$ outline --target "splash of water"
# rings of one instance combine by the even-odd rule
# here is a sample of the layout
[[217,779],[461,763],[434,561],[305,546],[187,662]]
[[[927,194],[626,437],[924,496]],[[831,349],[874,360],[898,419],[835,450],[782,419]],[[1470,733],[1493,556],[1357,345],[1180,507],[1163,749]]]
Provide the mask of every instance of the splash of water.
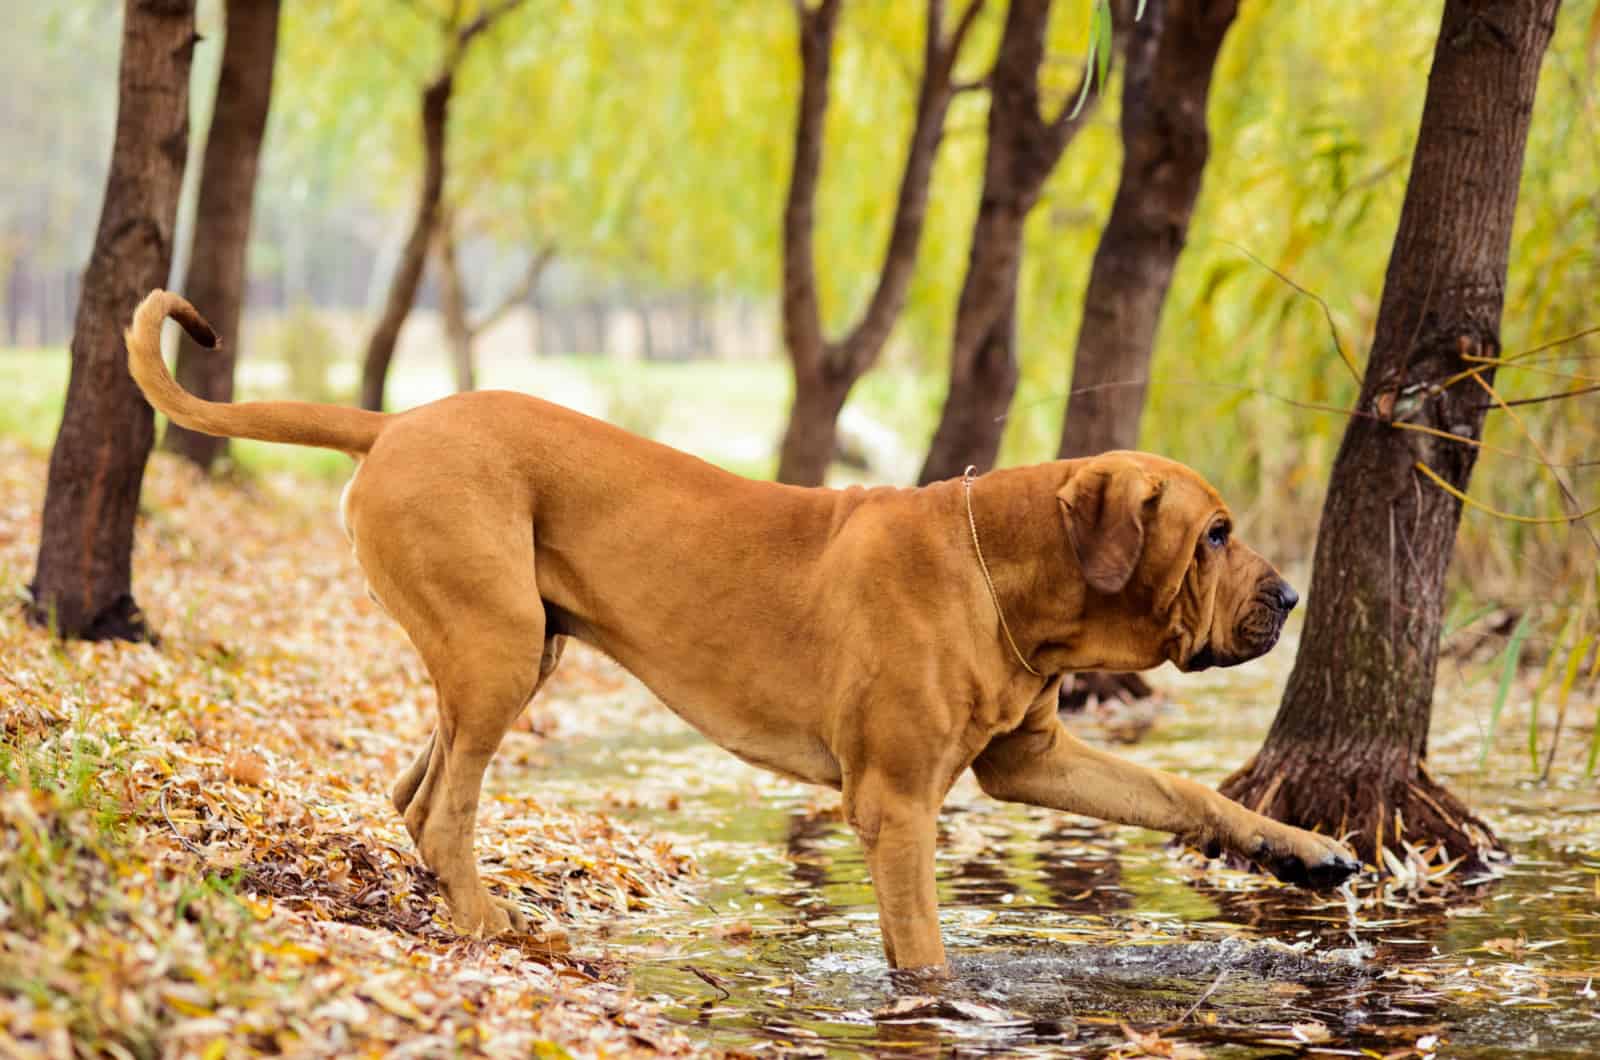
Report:
[[1358,968],[1376,955],[1375,946],[1360,939],[1358,929],[1361,925],[1359,914],[1360,904],[1354,889],[1354,878],[1345,881],[1339,888],[1339,892],[1344,899],[1348,918],[1347,931],[1351,946],[1332,950],[1327,953],[1327,958]]

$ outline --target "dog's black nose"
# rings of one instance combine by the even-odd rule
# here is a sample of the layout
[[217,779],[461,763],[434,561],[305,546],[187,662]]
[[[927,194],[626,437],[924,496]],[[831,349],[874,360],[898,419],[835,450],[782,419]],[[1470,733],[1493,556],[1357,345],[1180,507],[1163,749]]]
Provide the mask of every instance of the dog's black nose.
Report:
[[1282,609],[1286,612],[1292,611],[1297,605],[1300,599],[1298,594],[1294,588],[1286,582],[1280,582],[1278,591]]

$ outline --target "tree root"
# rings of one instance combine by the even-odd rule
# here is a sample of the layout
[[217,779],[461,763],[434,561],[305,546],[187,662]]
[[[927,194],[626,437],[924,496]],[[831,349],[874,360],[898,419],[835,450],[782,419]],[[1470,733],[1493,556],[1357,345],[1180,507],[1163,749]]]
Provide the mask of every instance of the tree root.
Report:
[[1074,713],[1082,710],[1093,700],[1130,702],[1147,698],[1154,694],[1151,687],[1138,673],[1116,673],[1087,672],[1070,675],[1060,685],[1059,708],[1062,712]]
[[29,603],[26,607],[26,617],[33,625],[55,631],[61,638],[94,641],[114,640],[159,645],[160,637],[152,628],[130,594],[125,593],[118,596],[98,614],[80,628],[60,628],[54,609],[37,603]]
[[1335,761],[1308,749],[1282,750],[1268,758],[1269,750],[1265,749],[1218,787],[1222,794],[1257,812],[1289,824],[1341,838],[1354,848],[1361,860],[1387,874],[1394,868],[1378,851],[1386,849],[1405,865],[1409,850],[1433,850],[1441,844],[1443,857],[1429,858],[1433,864],[1459,860],[1459,872],[1481,871],[1506,851],[1489,826],[1452,793],[1430,777],[1421,763],[1377,755],[1365,762]]

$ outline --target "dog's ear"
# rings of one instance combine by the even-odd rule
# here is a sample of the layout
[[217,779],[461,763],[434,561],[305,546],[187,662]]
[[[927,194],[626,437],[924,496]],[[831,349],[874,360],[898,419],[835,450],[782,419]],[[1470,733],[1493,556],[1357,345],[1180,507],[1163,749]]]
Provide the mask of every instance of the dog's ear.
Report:
[[1123,590],[1134,573],[1143,549],[1146,527],[1161,491],[1160,480],[1132,460],[1114,457],[1098,459],[1082,466],[1058,493],[1067,536],[1088,585],[1098,593],[1114,594]]

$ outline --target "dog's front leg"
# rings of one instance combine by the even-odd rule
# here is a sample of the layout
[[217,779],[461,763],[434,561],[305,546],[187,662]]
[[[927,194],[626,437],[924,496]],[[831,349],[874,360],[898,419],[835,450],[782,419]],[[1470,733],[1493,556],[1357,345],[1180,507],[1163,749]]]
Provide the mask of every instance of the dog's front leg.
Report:
[[1257,814],[1192,780],[1138,765],[1083,743],[1055,719],[1053,707],[1046,718],[994,740],[973,763],[973,772],[986,792],[997,798],[1037,805],[1177,834],[1207,847],[1226,849],[1261,864],[1287,881],[1320,888],[1336,886],[1360,868],[1348,848],[1332,839]]
[[878,771],[845,788],[845,813],[862,842],[876,895],[884,948],[890,966],[899,970],[943,966],[945,955],[939,930],[934,869],[938,800],[926,792],[907,793],[905,783],[894,783],[888,775]]

